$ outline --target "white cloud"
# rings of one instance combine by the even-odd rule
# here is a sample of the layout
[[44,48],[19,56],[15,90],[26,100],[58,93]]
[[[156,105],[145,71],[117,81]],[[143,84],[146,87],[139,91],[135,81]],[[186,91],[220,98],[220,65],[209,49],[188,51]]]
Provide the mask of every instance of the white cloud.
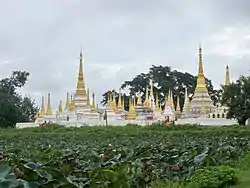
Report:
[[239,26],[231,27],[227,27],[218,33],[215,34],[208,38],[206,44],[210,50],[208,53],[210,53],[225,56],[230,56],[234,58],[240,58],[245,55],[250,55],[250,51],[249,47],[250,43],[249,39],[250,33],[250,26],[247,26],[241,25]]

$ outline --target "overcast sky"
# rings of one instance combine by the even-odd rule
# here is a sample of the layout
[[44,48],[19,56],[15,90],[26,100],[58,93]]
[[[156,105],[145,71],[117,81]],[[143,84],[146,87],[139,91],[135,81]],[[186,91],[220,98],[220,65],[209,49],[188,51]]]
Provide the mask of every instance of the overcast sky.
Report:
[[226,63],[230,68],[231,79],[235,79],[242,75],[249,75],[250,65],[250,0],[176,0],[172,1],[168,0],[0,0],[0,78],[10,75],[13,70],[25,70],[31,73],[26,86],[20,91],[24,94],[30,94],[40,105],[41,95],[51,92],[53,108],[57,108],[60,99],[65,101],[67,91],[71,92],[75,91],[79,60],[79,54],[81,47],[83,50],[85,81],[91,92],[95,92],[99,103],[102,93],[109,89],[118,89],[122,82],[130,80],[139,73],[146,72],[151,65],[167,65],[178,70],[197,74],[197,55],[199,43],[201,42],[204,54],[204,69],[206,77],[212,80],[213,84],[217,87],[224,82]]

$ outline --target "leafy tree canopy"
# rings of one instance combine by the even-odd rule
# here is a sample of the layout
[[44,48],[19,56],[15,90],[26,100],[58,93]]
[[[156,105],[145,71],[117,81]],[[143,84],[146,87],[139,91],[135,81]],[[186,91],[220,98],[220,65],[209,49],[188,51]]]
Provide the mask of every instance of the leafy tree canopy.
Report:
[[247,119],[250,118],[250,77],[247,77],[241,76],[236,82],[231,84],[228,86],[224,86],[223,89],[222,99],[221,101],[222,105],[224,105],[228,107],[227,118],[235,118],[237,119],[239,124],[244,125]]
[[13,71],[12,75],[10,77],[0,80],[0,127],[13,127],[15,126],[17,122],[23,122],[34,121],[35,117],[35,115],[38,109],[34,102],[30,97],[26,96],[22,97],[21,95],[17,93],[17,88],[21,88],[22,87],[26,84],[28,77],[30,74],[28,72],[24,71]]
[[[145,93],[146,85],[149,84],[149,80],[152,78],[155,84],[153,89],[155,94],[158,90],[160,104],[164,105],[165,96],[168,92],[170,88],[173,92],[175,106],[176,102],[177,96],[180,96],[180,105],[182,110],[184,103],[185,88],[188,88],[188,93],[193,93],[195,89],[196,85],[196,81],[197,77],[186,72],[184,73],[174,70],[172,70],[170,66],[156,66],[154,65],[150,68],[148,73],[142,73],[136,76],[133,80],[129,81],[125,81],[121,86],[122,89],[127,88],[129,89],[129,95],[125,95],[125,106],[128,107],[128,98],[135,95],[138,91],[142,92],[142,99],[145,100]],[[217,92],[213,88],[212,82],[206,78],[206,85],[208,89],[210,95],[215,104],[218,102],[219,98],[218,92]],[[103,96],[102,104],[106,105],[107,101],[107,91]],[[115,95],[116,97],[116,101],[118,101],[118,94],[116,91]]]

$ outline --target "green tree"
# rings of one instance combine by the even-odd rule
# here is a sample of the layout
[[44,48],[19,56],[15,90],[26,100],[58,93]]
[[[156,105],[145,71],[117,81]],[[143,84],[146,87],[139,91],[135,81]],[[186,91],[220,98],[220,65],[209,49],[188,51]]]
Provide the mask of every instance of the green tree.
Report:
[[236,82],[231,84],[227,86],[223,86],[223,91],[221,103],[226,106],[228,107],[227,116],[227,118],[233,118],[237,119],[238,123],[241,125],[245,125],[246,120],[250,117],[250,77],[247,77],[241,76]]
[[[190,74],[186,72],[184,73],[172,69],[168,66],[156,66],[154,65],[150,68],[148,73],[142,73],[136,76],[133,80],[129,81],[125,81],[121,86],[122,89],[129,88],[129,94],[126,98],[125,104],[128,104],[128,98],[135,95],[138,91],[142,92],[142,100],[145,101],[146,86],[152,78],[154,82],[158,84],[153,87],[154,93],[155,94],[157,90],[159,94],[159,102],[163,105],[165,100],[165,96],[168,92],[170,88],[173,92],[175,106],[177,100],[177,96],[180,96],[180,103],[181,109],[183,108],[185,96],[185,88],[188,88],[188,93],[193,93],[195,89],[196,85],[196,81],[197,77]],[[211,80],[206,79],[206,84],[209,93],[214,103],[218,103],[218,93],[213,88]],[[102,104],[106,105],[107,101],[107,97],[106,99],[107,94],[105,93],[103,96]]]
[[26,96],[24,97],[17,93],[17,88],[21,88],[22,87],[26,84],[28,77],[30,74],[28,72],[24,71],[13,71],[12,75],[10,77],[0,80],[0,126],[3,127],[13,127],[15,126],[17,122],[24,122],[31,121],[35,119],[35,115],[38,109],[35,104],[33,100]]

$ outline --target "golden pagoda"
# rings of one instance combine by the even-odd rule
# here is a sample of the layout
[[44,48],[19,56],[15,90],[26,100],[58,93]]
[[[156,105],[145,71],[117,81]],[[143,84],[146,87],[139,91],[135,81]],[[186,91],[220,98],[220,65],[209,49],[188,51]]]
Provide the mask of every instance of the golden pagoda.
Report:
[[70,108],[70,100],[69,93],[67,91],[67,96],[65,106],[65,110],[69,110]]
[[[172,111],[175,111],[174,102],[173,104],[173,99],[172,94],[173,96],[171,89],[170,90],[169,88],[168,97],[166,97],[165,98],[166,102],[165,100],[165,106],[166,106],[170,107]],[[166,98],[168,99],[166,101]]]
[[202,50],[200,45],[199,50],[199,63],[198,70],[197,83],[195,91],[195,93],[200,92],[208,93],[206,92],[208,92],[205,82],[205,78],[203,68],[202,54]]
[[122,109],[122,100],[121,93],[121,89],[120,87],[119,92],[118,104],[118,108],[121,109]]
[[122,108],[124,112],[125,110],[125,97],[123,95],[122,100]]
[[177,96],[176,107],[175,113],[177,117],[180,116],[181,112],[180,105],[180,96]]
[[75,105],[75,109],[84,113],[89,111],[89,106],[87,104],[87,95],[85,87],[84,75],[83,72],[83,62],[82,53],[81,51],[80,56],[79,70],[78,74],[77,85],[74,100]]
[[190,111],[193,116],[200,116],[201,114],[201,107],[202,95],[203,97],[205,109],[205,113],[208,114],[214,111],[215,109],[213,102],[210,97],[205,83],[205,79],[203,67],[202,52],[201,45],[199,48],[199,61],[198,70],[197,83],[194,95],[191,101],[190,106]]
[[116,113],[118,112],[116,101],[115,95],[116,95],[114,91],[112,94],[112,99],[111,97],[112,101],[112,103],[111,101],[113,111]]
[[185,99],[182,113],[189,114],[190,112],[190,102],[188,94],[188,91],[186,87],[185,92]]
[[162,113],[162,110],[159,103],[159,95],[157,90],[156,93],[156,101],[155,99],[156,106],[155,111],[158,113]]
[[154,101],[155,103],[154,99],[153,86],[153,81],[151,78],[150,83],[150,107],[153,111],[154,105]]
[[129,120],[135,120],[136,118],[136,113],[134,104],[135,100],[136,99],[130,99],[129,106],[129,111],[126,119]]
[[69,108],[69,112],[70,110],[71,112],[75,110],[75,104],[73,96],[71,94],[70,102],[69,106],[70,104]]
[[51,104],[50,93],[48,93],[48,100],[47,104],[46,115],[45,113],[46,117],[48,115],[53,115],[51,108]]
[[99,113],[97,111],[95,103],[95,95],[93,91],[92,96],[92,103],[90,109],[89,118],[92,119],[98,120],[99,118]]
[[44,100],[44,96],[42,96],[42,100],[41,111],[39,115],[39,118],[44,118],[45,114],[45,109]]

